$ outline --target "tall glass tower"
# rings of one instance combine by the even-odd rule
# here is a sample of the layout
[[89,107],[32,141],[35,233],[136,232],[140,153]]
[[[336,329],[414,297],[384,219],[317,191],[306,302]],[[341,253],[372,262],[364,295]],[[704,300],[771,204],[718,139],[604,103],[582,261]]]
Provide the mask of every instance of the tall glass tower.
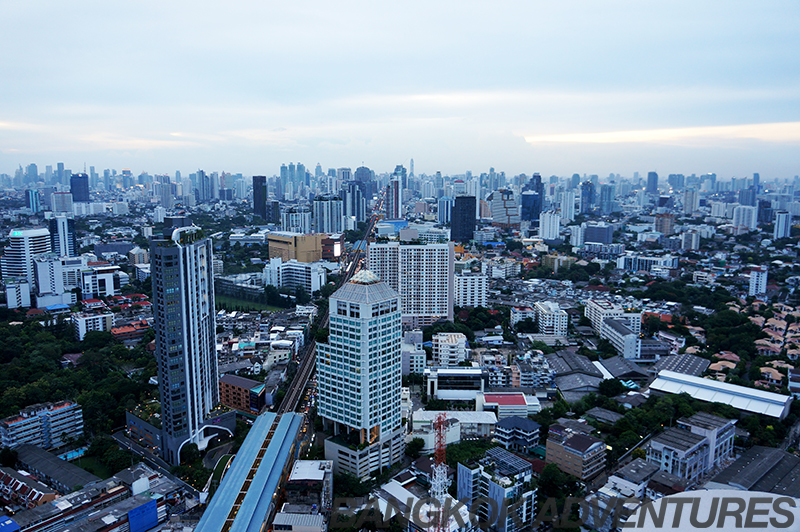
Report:
[[174,466],[180,463],[180,451],[184,444],[191,442],[204,449],[210,438],[204,435],[206,416],[219,402],[217,362],[215,348],[216,332],[213,275],[211,263],[213,248],[211,239],[204,237],[201,229],[193,225],[174,228],[166,227],[163,236],[151,239],[151,263],[156,340],[162,428],[161,457]]

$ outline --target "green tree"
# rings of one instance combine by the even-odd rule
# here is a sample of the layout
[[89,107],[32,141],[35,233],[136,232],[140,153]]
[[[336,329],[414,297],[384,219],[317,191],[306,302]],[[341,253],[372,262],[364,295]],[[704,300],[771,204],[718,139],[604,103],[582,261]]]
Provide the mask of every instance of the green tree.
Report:
[[422,450],[424,446],[424,440],[421,438],[415,437],[407,444],[405,452],[410,458],[415,459],[419,457]]

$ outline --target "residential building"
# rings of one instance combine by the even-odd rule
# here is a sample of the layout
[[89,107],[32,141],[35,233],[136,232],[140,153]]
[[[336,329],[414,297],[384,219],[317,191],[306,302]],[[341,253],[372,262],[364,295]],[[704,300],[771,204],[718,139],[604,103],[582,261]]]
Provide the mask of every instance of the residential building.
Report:
[[674,231],[675,215],[671,213],[660,213],[655,216],[654,230],[666,236],[672,235]]
[[46,486],[28,474],[24,474],[8,467],[0,467],[0,499],[10,507],[19,507],[25,509],[33,508],[54,501],[58,495],[54,490]]
[[451,217],[451,239],[456,242],[461,243],[469,243],[474,237],[476,223],[477,205],[475,196],[455,196]]
[[642,312],[626,312],[621,305],[615,303],[609,300],[595,299],[589,299],[586,304],[584,314],[592,322],[592,326],[597,334],[601,333],[604,320],[612,318],[626,320],[628,326],[633,332],[637,334],[641,332],[641,328]]
[[494,438],[507,450],[528,453],[535,447],[539,445],[540,433],[540,425],[526,417],[512,416],[499,420],[495,427]]
[[413,412],[411,416],[411,438],[421,438],[424,442],[421,453],[428,455],[435,451],[436,432],[433,426],[437,416],[443,412],[446,416],[446,422],[445,433],[447,445],[470,439],[491,437],[494,432],[497,421],[495,414],[491,412],[461,411],[445,411],[447,412],[425,410],[421,409]]
[[333,497],[333,462],[329,460],[295,460],[284,486],[284,491],[286,502],[293,505],[316,506],[323,514],[328,512],[332,509]]
[[529,307],[512,307],[510,310],[510,318],[509,323],[511,327],[515,327],[520,322],[528,319],[534,321],[536,320],[536,309]]
[[399,220],[403,219],[402,185],[400,179],[393,179],[389,181],[387,188],[386,201],[386,220]]
[[792,215],[786,211],[776,211],[775,214],[773,237],[774,240],[790,237],[791,235],[791,227]]
[[561,226],[561,213],[557,211],[547,211],[540,214],[540,221],[539,236],[545,240],[555,240],[559,238]]
[[534,305],[538,330],[539,333],[542,334],[567,337],[569,318],[565,310],[561,309],[558,303],[549,301],[540,301]]
[[561,214],[563,219],[569,222],[573,221],[575,218],[575,195],[574,191],[564,191],[561,197],[560,208]]
[[23,409],[16,415],[0,420],[0,442],[3,447],[16,448],[22,445],[29,444],[44,449],[58,448],[70,441],[79,440],[83,435],[84,425],[81,406],[76,402],[67,400],[54,403],[43,403],[30,406]]
[[324,235],[318,234],[306,234],[287,232],[272,232],[267,235],[270,258],[280,257],[284,261],[289,261],[294,259],[300,262],[308,263],[317,262],[322,259],[322,239]]
[[698,250],[700,247],[700,233],[696,231],[687,231],[680,234],[681,243],[681,250]]
[[696,188],[687,188],[684,193],[683,208],[684,214],[693,214],[699,210],[699,194]]
[[749,231],[754,231],[757,229],[758,217],[758,207],[753,206],[740,205],[734,208],[733,215],[732,225],[737,228],[743,228]]
[[632,272],[640,272],[638,271],[650,272],[654,266],[658,266],[669,269],[673,269],[678,267],[678,258],[674,256],[670,255],[652,256],[633,253],[629,252],[618,258],[616,264],[617,268]]
[[[32,444],[23,444],[16,447],[17,457],[17,467],[35,476],[41,482],[54,489],[63,495],[84,487],[101,482],[100,478],[69,462],[61,459],[53,453]],[[62,527],[40,529],[34,525],[29,528],[23,528],[23,530],[57,530]],[[44,507],[37,507],[34,511]],[[54,503],[53,507],[58,507]]]
[[318,233],[333,234],[340,233],[344,230],[343,221],[343,202],[340,196],[334,195],[322,195],[315,198],[312,204],[313,230]]
[[445,225],[450,224],[452,216],[452,212],[454,203],[454,199],[449,196],[444,196],[438,199],[437,220],[440,224]]
[[132,249],[127,253],[129,264],[133,265],[146,264],[150,264],[150,256],[149,252],[137,246]]
[[334,436],[325,441],[326,458],[333,460],[336,473],[346,472],[364,479],[377,470],[381,471],[401,459],[404,449],[403,431],[400,420],[401,372],[401,320],[400,297],[390,286],[368,270],[361,270],[329,298],[330,320],[330,333],[327,343],[317,342],[318,402],[318,414]]
[[87,333],[93,331],[110,332],[113,326],[114,316],[112,312],[105,310],[99,310],[95,311],[77,312],[71,314],[71,320],[75,338],[79,341],[83,341]]
[[599,474],[605,469],[606,453],[606,444],[598,438],[572,430],[560,424],[552,424],[549,429],[549,433],[546,445],[546,462],[556,464],[562,472],[569,474],[583,481],[590,480]]
[[26,278],[5,277],[3,281],[5,288],[6,301],[7,307],[11,309],[18,308],[27,308],[32,306],[31,295],[33,288]]
[[432,336],[432,345],[434,366],[439,367],[448,367],[459,366],[461,362],[466,361],[467,351],[467,339],[465,335],[461,333],[438,333]]
[[539,257],[543,266],[551,270],[555,273],[562,269],[569,268],[577,261],[576,257],[552,253]]
[[307,234],[312,232],[312,212],[306,207],[297,206],[287,208],[281,215],[281,229],[285,232],[297,233],[302,234]]
[[580,244],[574,243],[572,245],[582,245],[589,242],[605,244],[611,244],[613,239],[613,226],[604,222],[583,222],[580,227],[581,227],[582,236]]
[[219,389],[216,350],[216,335],[213,274],[211,265],[213,246],[210,238],[205,237],[199,227],[193,225],[166,229],[164,235],[151,240],[151,264],[153,291],[153,310],[156,333],[156,351],[162,422],[161,457],[170,464],[179,465],[181,447],[188,442],[197,444],[200,449],[204,449],[211,437],[206,434],[206,416],[219,403]]
[[766,266],[751,267],[748,296],[753,296],[764,295],[767,291],[768,269]]
[[460,307],[487,307],[487,302],[488,277],[486,275],[469,272],[465,272],[454,276],[454,305]]
[[369,244],[367,254],[368,268],[392,289],[400,294],[403,325],[412,328],[427,326],[443,318],[449,321],[453,320],[454,276],[454,243],[418,245],[389,242]]
[[327,271],[321,262],[307,263],[293,259],[286,261],[279,257],[269,259],[263,270],[263,285],[271,285],[280,288],[288,288],[292,290],[302,287],[309,296],[322,288],[327,280]]
[[[485,456],[476,463],[458,464],[457,498],[472,508],[482,522],[490,523],[490,529],[499,532],[518,532],[532,525],[535,514],[537,488],[533,487],[533,468],[531,463],[501,448],[496,447],[486,451]],[[515,503],[514,515],[510,512],[502,511],[511,500]]]
[[219,394],[220,402],[224,405],[242,412],[254,414],[259,414],[265,405],[265,383],[246,378],[230,374],[226,374],[219,378]]

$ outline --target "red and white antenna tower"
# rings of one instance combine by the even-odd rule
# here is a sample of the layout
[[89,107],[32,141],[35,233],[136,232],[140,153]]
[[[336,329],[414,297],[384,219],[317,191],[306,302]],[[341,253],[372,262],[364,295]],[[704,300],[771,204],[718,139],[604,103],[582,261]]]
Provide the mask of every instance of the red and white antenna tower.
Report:
[[[446,435],[447,421],[445,412],[439,412],[436,417],[433,424],[433,428],[435,432],[435,442],[434,463],[432,467],[431,492],[430,490],[431,497],[439,503],[440,509],[444,507],[445,499],[448,495],[448,490],[450,483],[447,472],[448,468],[445,462],[446,454]],[[449,523],[448,517],[441,509],[436,519],[436,523],[435,532],[447,532]]]

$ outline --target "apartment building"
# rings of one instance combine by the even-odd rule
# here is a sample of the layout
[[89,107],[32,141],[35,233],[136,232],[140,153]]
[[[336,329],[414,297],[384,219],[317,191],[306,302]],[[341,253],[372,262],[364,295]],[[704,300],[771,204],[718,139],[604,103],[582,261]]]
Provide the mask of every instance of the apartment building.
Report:
[[45,449],[61,447],[69,439],[75,440],[83,436],[83,419],[81,406],[73,401],[65,400],[54,403],[43,403],[30,406],[20,411],[18,415],[10,416],[0,421],[0,442],[3,447],[15,448],[25,444],[29,444]]
[[75,337],[79,341],[83,341],[87,333],[93,331],[103,331],[110,332],[113,327],[114,316],[112,312],[103,310],[97,310],[75,313],[71,314],[71,320]]
[[434,365],[438,367],[450,367],[457,366],[462,362],[466,360],[467,354],[467,339],[465,335],[461,333],[437,333],[432,338],[432,348]]
[[539,334],[543,334],[557,336],[567,336],[568,330],[569,316],[556,302],[546,301],[541,301],[534,304],[538,329]]
[[550,426],[546,447],[546,462],[556,464],[562,472],[569,474],[583,481],[592,479],[604,470],[606,463],[606,446],[603,441],[593,436],[576,432],[560,424],[554,424]]
[[460,307],[486,307],[487,303],[488,276],[482,274],[474,273],[468,273],[463,273],[454,276],[454,305]]
[[592,326],[597,334],[601,334],[604,320],[609,319],[622,319],[627,321],[627,326],[636,334],[641,333],[641,324],[642,312],[627,312],[620,305],[609,300],[597,299],[589,299],[586,304],[584,314],[592,322]]

